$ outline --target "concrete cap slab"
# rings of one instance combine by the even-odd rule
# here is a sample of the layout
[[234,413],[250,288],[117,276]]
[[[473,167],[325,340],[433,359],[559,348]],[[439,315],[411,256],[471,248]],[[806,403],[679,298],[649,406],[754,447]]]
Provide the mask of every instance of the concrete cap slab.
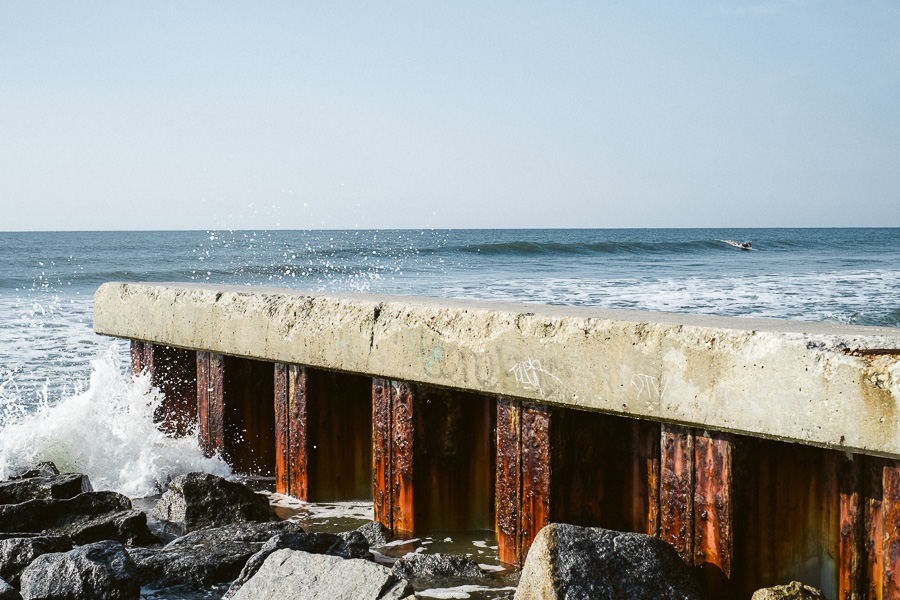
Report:
[[103,284],[95,295],[94,328],[99,334],[245,357],[383,377],[544,403],[900,458],[900,329],[767,319],[754,319],[532,304],[364,294],[332,294],[276,288],[173,283],[112,283]]

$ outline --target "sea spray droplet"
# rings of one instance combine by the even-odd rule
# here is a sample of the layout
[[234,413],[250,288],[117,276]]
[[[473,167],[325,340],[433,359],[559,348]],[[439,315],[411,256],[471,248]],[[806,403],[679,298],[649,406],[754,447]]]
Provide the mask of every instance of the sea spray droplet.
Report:
[[230,468],[219,458],[205,458],[199,449],[196,434],[178,439],[169,437],[159,431],[153,421],[153,414],[161,399],[158,390],[151,388],[147,378],[132,379],[118,369],[114,345],[105,356],[93,361],[89,387],[86,391],[66,396],[54,407],[44,401],[37,410],[8,421],[0,428],[0,480],[41,461],[54,461],[60,470],[87,473],[96,489],[110,489],[132,497],[152,495],[171,478],[192,471],[204,471],[223,476],[230,475]]

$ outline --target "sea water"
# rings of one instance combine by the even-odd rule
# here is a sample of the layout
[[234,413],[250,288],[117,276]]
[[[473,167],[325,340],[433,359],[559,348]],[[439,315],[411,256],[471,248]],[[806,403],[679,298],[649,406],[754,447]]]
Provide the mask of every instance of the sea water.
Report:
[[[145,380],[132,380],[128,370],[128,342],[95,336],[91,328],[93,293],[105,281],[163,281],[282,286],[303,290],[368,292],[563,304],[734,316],[766,317],[900,327],[900,228],[837,229],[673,229],[283,231],[208,231],[0,233],[0,479],[40,460],[53,460],[63,469],[88,473],[97,489],[113,489],[134,497],[154,494],[170,478],[195,469],[227,475],[228,465],[202,455],[191,437],[178,440],[162,436],[152,424],[153,408],[158,399]],[[753,250],[743,251],[718,240],[751,241]],[[303,508],[296,508],[297,519],[316,519]],[[472,538],[465,544],[477,550],[484,541]],[[427,543],[440,548],[442,538],[432,538]]]

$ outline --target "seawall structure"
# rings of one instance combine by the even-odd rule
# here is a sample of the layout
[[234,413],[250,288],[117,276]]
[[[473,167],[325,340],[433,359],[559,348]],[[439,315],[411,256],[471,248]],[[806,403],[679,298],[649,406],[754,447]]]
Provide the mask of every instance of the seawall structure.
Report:
[[286,289],[166,283],[106,283],[96,292],[94,322],[95,332],[132,340],[133,371],[152,377],[166,397],[159,424],[177,436],[197,425],[206,452],[220,452],[239,470],[275,474],[278,490],[306,500],[373,499],[377,519],[398,533],[463,529],[495,529],[501,560],[520,565],[535,534],[546,522],[559,521],[655,534],[670,542],[724,596],[796,579],[821,587],[828,597],[852,598],[880,589],[883,597],[900,597],[900,531],[900,330],[832,324],[381,295],[312,293]]

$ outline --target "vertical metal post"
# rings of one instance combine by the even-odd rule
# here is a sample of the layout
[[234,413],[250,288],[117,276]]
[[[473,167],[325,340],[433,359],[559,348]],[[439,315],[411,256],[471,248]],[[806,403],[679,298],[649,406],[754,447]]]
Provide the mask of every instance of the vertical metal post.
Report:
[[380,522],[388,529],[393,531],[393,497],[391,492],[392,472],[392,427],[393,417],[392,386],[389,380],[375,378],[372,385],[373,407],[373,488],[375,520]]
[[519,513],[521,504],[521,411],[520,401],[497,398],[495,516],[499,559],[503,562],[515,565],[521,564],[519,535],[520,527]]
[[693,565],[693,535],[694,531],[693,518],[694,436],[691,429],[676,425],[664,424],[662,429],[661,446],[660,505],[660,538],[672,545],[686,563]]
[[219,354],[204,352],[197,352],[197,393],[198,434],[200,447],[207,456],[217,454],[223,455],[225,451],[224,385],[224,356]]
[[704,432],[694,436],[694,464],[695,468],[693,517],[694,523],[694,564],[716,567],[727,579],[731,577],[733,550],[733,542],[732,445],[729,435],[717,432]]

